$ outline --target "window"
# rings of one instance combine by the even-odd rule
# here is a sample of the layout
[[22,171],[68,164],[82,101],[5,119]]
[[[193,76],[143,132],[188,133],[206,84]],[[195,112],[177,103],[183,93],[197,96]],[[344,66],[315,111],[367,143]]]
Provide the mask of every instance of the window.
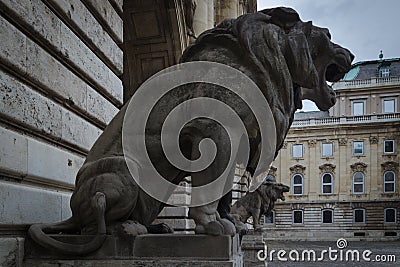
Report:
[[353,144],[353,154],[356,155],[363,155],[364,153],[364,142],[362,141],[354,141]]
[[353,176],[353,194],[360,194],[364,193],[364,173],[360,172],[355,172]]
[[387,223],[396,223],[396,209],[394,208],[386,208],[384,211],[384,222]]
[[326,210],[322,210],[322,223],[333,223],[333,210],[329,209],[324,209]]
[[303,195],[303,176],[300,174],[295,174],[292,178],[292,189],[293,195]]
[[384,140],[384,153],[387,154],[393,154],[395,151],[395,144],[394,140]]
[[365,101],[359,100],[355,100],[353,101],[352,102],[352,108],[353,116],[357,116],[364,115],[365,113]]
[[353,214],[353,219],[354,223],[365,223],[365,209],[361,208],[357,208],[359,209],[354,209]]
[[301,144],[293,144],[292,148],[292,152],[293,158],[302,158],[303,156],[303,145]]
[[329,157],[333,156],[333,143],[323,143],[322,146],[322,157]]
[[292,216],[292,220],[293,224],[303,224],[303,210],[293,210]]
[[275,211],[270,211],[272,212],[268,215],[264,215],[264,224],[274,224],[275,222]]
[[387,99],[383,99],[382,108],[382,112],[385,113],[395,113],[396,111],[396,100],[393,98],[389,98]]
[[395,191],[395,173],[392,171],[386,171],[384,174],[384,192],[387,193],[394,193]]
[[382,66],[379,70],[379,77],[389,77],[390,75],[390,68],[387,66],[383,67]]
[[333,192],[333,178],[332,174],[328,173],[324,173],[322,177],[322,193],[325,194],[332,194]]

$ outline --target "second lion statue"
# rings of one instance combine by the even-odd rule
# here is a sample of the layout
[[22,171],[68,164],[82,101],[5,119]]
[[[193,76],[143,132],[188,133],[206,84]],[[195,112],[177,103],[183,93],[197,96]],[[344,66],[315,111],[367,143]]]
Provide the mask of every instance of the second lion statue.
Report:
[[[249,77],[259,88],[267,101],[272,112],[276,128],[276,149],[268,152],[277,154],[282,145],[294,117],[295,110],[301,107],[301,99],[311,99],[322,110],[327,110],[335,104],[335,92],[327,85],[327,81],[336,82],[350,69],[354,56],[346,49],[332,42],[328,29],[313,26],[311,22],[303,22],[293,9],[280,7],[244,15],[236,19],[226,20],[216,27],[201,34],[198,38],[182,55],[181,62],[202,61],[211,61],[224,64],[239,70]],[[89,253],[101,248],[107,233],[120,232],[133,235],[145,233],[165,205],[145,193],[135,182],[128,169],[124,158],[122,146],[122,124],[127,108],[126,104],[114,118],[94,144],[76,178],[75,187],[71,200],[72,217],[65,221],[54,224],[35,224],[30,227],[29,233],[36,242],[47,248],[74,255]],[[190,173],[180,170],[168,163],[159,144],[159,133],[157,129],[166,115],[156,114],[154,124],[150,125],[149,138],[156,141],[147,143],[152,162],[157,162],[158,170],[171,182],[177,184],[190,174],[193,181],[204,178],[211,173],[218,172],[228,156],[223,153],[217,156],[216,163],[208,172]],[[235,235],[235,226],[228,220],[220,217],[217,211],[218,201],[189,209],[189,217],[195,221],[197,233],[213,235]],[[182,145],[182,153],[195,160],[199,142],[203,137],[222,141],[216,143],[218,150],[227,144],[216,122],[204,121],[200,123],[195,122],[183,130]],[[51,238],[48,233],[77,232],[94,235],[93,239],[85,244],[68,244]],[[259,155],[260,129],[254,126],[249,140],[251,156],[246,164],[249,171],[253,173]],[[223,94],[211,85],[191,86],[189,91],[196,96],[204,92],[229,101],[229,95]],[[160,104],[169,109],[176,101],[166,101]],[[241,111],[247,112],[248,108]]]

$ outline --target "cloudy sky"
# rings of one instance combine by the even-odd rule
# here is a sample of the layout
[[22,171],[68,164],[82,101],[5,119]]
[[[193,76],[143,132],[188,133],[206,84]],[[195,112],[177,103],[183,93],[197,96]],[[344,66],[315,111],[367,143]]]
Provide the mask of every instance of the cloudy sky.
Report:
[[[377,59],[381,49],[385,58],[391,58],[400,57],[400,0],[291,0],[258,0],[258,9],[280,6],[286,6],[291,7],[297,11],[303,21],[313,21],[314,25],[328,28],[331,33],[333,41],[345,47],[349,48],[356,57],[354,62]],[[308,101],[304,105],[304,110],[312,110],[316,109],[315,105]]]

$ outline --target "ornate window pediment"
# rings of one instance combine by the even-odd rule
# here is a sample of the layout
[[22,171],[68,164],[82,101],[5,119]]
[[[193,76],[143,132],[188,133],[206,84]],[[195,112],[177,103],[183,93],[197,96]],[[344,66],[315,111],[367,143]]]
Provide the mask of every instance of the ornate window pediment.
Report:
[[321,170],[321,173],[330,173],[334,174],[335,172],[336,165],[328,163],[326,163],[320,166],[319,165],[319,169]]
[[392,161],[388,161],[381,164],[381,165],[384,172],[387,171],[392,171],[396,172],[398,171],[399,163]]
[[304,174],[305,172],[306,167],[302,165],[298,164],[295,165],[291,167],[290,166],[290,170],[291,174],[299,173],[300,174]]
[[368,165],[362,162],[359,162],[355,163],[351,165],[350,166],[353,172],[365,172]]
[[273,176],[276,177],[277,169],[277,167],[273,166],[271,166],[269,170],[268,174]]

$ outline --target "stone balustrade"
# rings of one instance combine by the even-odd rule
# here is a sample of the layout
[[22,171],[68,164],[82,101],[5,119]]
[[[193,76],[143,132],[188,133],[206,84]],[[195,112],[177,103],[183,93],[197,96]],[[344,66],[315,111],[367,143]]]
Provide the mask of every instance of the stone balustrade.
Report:
[[328,125],[345,124],[368,123],[381,122],[400,121],[400,113],[388,113],[386,114],[374,114],[358,116],[331,117],[321,118],[314,118],[302,120],[295,120],[290,128],[294,128],[311,126]]
[[366,88],[378,86],[395,85],[400,85],[400,76],[395,76],[391,77],[374,77],[369,79],[351,80],[345,80],[337,82],[332,84],[333,89],[338,90],[349,89],[362,88]]

